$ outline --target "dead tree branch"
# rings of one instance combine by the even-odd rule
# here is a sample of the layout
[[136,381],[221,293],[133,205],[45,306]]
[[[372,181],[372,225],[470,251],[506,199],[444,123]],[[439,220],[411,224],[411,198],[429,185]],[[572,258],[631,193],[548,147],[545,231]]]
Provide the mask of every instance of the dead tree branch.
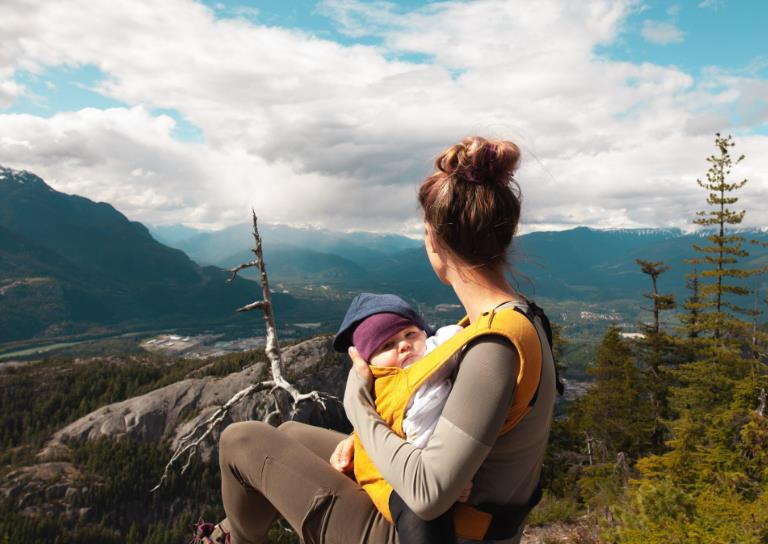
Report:
[[187,458],[180,472],[185,472],[198,448],[227,417],[232,407],[257,392],[269,390],[274,399],[275,409],[264,417],[264,421],[274,426],[283,422],[296,419],[302,409],[309,403],[311,413],[313,409],[321,413],[329,413],[332,405],[338,410],[341,406],[340,401],[332,395],[317,391],[301,394],[284,376],[284,366],[278,340],[268,279],[263,257],[262,240],[258,230],[256,213],[252,211],[253,233],[255,246],[252,250],[255,256],[254,260],[237,266],[229,270],[230,276],[226,282],[232,282],[243,269],[257,267],[259,278],[262,289],[262,298],[237,309],[237,313],[259,309],[263,310],[266,332],[265,352],[269,361],[272,379],[253,384],[235,393],[226,403],[222,405],[206,420],[197,424],[188,432],[179,438],[176,448],[167,464],[159,481],[152,491],[158,490],[167,479],[173,466],[186,454]]
[[150,490],[153,492],[160,488],[167,479],[174,464],[186,454],[187,458],[181,470],[182,474],[186,471],[198,446],[205,440],[226,417],[232,407],[251,394],[274,387],[274,382],[265,381],[250,386],[238,392],[234,395],[205,421],[197,425],[179,439],[178,445],[165,467],[159,482]]

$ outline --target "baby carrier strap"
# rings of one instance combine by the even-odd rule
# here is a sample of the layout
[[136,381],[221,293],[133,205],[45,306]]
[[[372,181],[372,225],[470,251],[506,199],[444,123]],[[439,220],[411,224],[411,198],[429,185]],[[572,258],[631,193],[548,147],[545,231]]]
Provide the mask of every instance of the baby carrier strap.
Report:
[[[556,361],[554,357],[553,332],[550,320],[542,308],[532,301],[527,301],[528,305],[526,311],[517,305],[515,309],[526,315],[531,322],[535,323],[535,318],[539,318],[546,336],[549,347],[552,352],[554,365],[556,390],[561,397],[564,393],[565,386],[559,375],[559,369]],[[536,402],[534,397],[533,402]]]
[[526,503],[501,505],[486,503],[475,506],[471,506],[464,503],[456,503],[452,509],[455,533],[459,536],[466,539],[483,541],[488,540],[506,540],[516,535],[530,512],[540,501],[543,494],[540,482]]
[[[527,358],[534,359],[540,358],[540,348],[537,344],[538,334],[534,328],[528,327],[533,321],[521,319],[513,313],[505,308],[499,311],[495,309],[484,313],[474,322],[469,324],[466,317],[458,323],[465,328],[436,348],[430,353],[404,370],[407,377],[408,388],[413,393],[420,387],[441,367],[449,361],[474,340],[486,335],[499,335],[505,337],[515,346],[521,359],[521,370],[517,378],[518,388],[523,376],[523,364]],[[516,305],[514,309],[520,309]]]
[[[519,530],[529,513],[540,501],[543,495],[540,481],[526,503],[501,505],[491,504],[483,504],[472,506],[465,503],[456,503],[452,509],[455,531],[458,536],[473,540],[501,540],[513,537]],[[528,374],[525,388],[520,388],[519,381],[514,401],[500,435],[510,431],[534,405],[537,399],[541,384],[541,373],[543,369],[544,358],[540,352],[538,373],[535,377],[533,372]],[[551,351],[552,345],[552,330],[550,322],[543,310],[533,302],[528,302],[527,307],[516,305],[513,310],[525,317],[535,330],[538,317]],[[563,385],[557,373],[557,365],[555,365],[556,388],[559,394],[563,394]],[[531,388],[534,383],[535,387],[531,395]],[[534,335],[538,342],[538,333]],[[530,362],[525,363],[530,366]]]

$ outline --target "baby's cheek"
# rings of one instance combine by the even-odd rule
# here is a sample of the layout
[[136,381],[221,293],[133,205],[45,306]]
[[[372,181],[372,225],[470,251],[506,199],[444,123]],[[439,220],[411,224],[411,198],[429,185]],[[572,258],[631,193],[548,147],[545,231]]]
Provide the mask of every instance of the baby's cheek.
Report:
[[388,367],[397,366],[398,361],[397,354],[391,351],[386,351],[388,352],[383,352],[372,357],[369,363],[374,366],[384,367]]

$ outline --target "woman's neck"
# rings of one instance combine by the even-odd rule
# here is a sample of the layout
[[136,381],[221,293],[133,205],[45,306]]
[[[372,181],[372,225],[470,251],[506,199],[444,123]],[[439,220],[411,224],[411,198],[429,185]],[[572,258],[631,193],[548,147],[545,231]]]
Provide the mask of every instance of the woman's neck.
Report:
[[505,302],[512,300],[525,300],[522,296],[514,290],[507,280],[501,267],[491,270],[484,268],[474,268],[463,267],[450,269],[447,279],[466,311],[470,322],[474,322],[480,315],[495,308]]

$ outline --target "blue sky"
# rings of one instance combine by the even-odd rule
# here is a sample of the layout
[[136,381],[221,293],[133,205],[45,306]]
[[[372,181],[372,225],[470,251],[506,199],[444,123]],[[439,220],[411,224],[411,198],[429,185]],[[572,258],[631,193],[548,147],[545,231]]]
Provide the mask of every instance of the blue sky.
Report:
[[[745,202],[768,199],[766,139],[768,135],[768,51],[762,27],[768,18],[768,1],[698,0],[667,2],[624,0],[541,0],[535,3],[500,0],[442,2],[333,0],[297,1],[168,0],[160,4],[147,0],[108,5],[97,0],[34,3],[6,0],[0,5],[0,143],[0,164],[35,170],[56,188],[111,202],[133,218],[159,224],[181,223],[214,229],[238,221],[245,208],[260,204],[268,220],[298,224],[411,233],[422,230],[411,202],[414,184],[428,172],[431,156],[465,134],[480,133],[519,141],[527,158],[519,174],[529,206],[526,229],[565,228],[579,224],[604,227],[686,226],[697,199],[688,188],[704,173],[714,131],[733,133],[747,158],[740,173],[751,178]],[[752,215],[753,225],[768,225],[766,217]]]
[[[49,117],[59,112],[74,111],[86,108],[105,109],[130,106],[125,102],[120,101],[99,92],[97,85],[108,77],[97,67],[91,64],[80,66],[61,66],[47,67],[38,73],[30,71],[20,71],[16,79],[28,89],[28,93],[0,112],[31,114],[43,117]],[[176,124],[173,133],[178,140],[202,142],[205,138],[201,130],[182,116],[177,110],[165,108],[153,108],[154,114],[171,116]]]
[[[627,19],[617,40],[609,45],[596,47],[595,54],[615,60],[675,66],[696,77],[704,70],[711,67],[768,78],[768,42],[765,37],[765,25],[768,20],[768,2],[757,0],[727,0],[693,1],[682,2],[642,2]],[[21,71],[16,78],[30,89],[30,94],[0,111],[51,115],[58,111],[70,111],[87,107],[104,108],[128,105],[93,90],[96,83],[106,77],[96,66],[58,66],[47,68],[40,74]],[[255,24],[295,29],[344,44],[382,45],[381,36],[350,36],[342,31],[320,3],[313,0],[262,0],[247,2],[231,0],[207,0],[202,3],[211,8],[218,18],[243,18]],[[678,30],[681,36],[664,43],[653,42],[643,35],[643,28],[648,22],[659,23]],[[179,137],[200,138],[199,133],[174,110],[161,110],[185,126],[179,128]],[[390,2],[395,11],[403,13],[435,3],[412,0]],[[413,62],[424,60],[422,55],[404,53],[397,57]]]
[[[756,75],[768,76],[768,41],[765,36],[765,26],[768,19],[768,3],[760,0],[714,0],[709,3],[691,0],[683,2],[643,2],[642,7],[628,17],[624,31],[616,43],[604,48],[600,48],[599,52],[612,58],[634,62],[650,62],[663,65],[673,65],[695,75],[705,68],[713,66],[736,71],[754,71]],[[643,36],[643,27],[650,21],[669,25],[680,31],[681,36],[666,43],[654,43]]]

